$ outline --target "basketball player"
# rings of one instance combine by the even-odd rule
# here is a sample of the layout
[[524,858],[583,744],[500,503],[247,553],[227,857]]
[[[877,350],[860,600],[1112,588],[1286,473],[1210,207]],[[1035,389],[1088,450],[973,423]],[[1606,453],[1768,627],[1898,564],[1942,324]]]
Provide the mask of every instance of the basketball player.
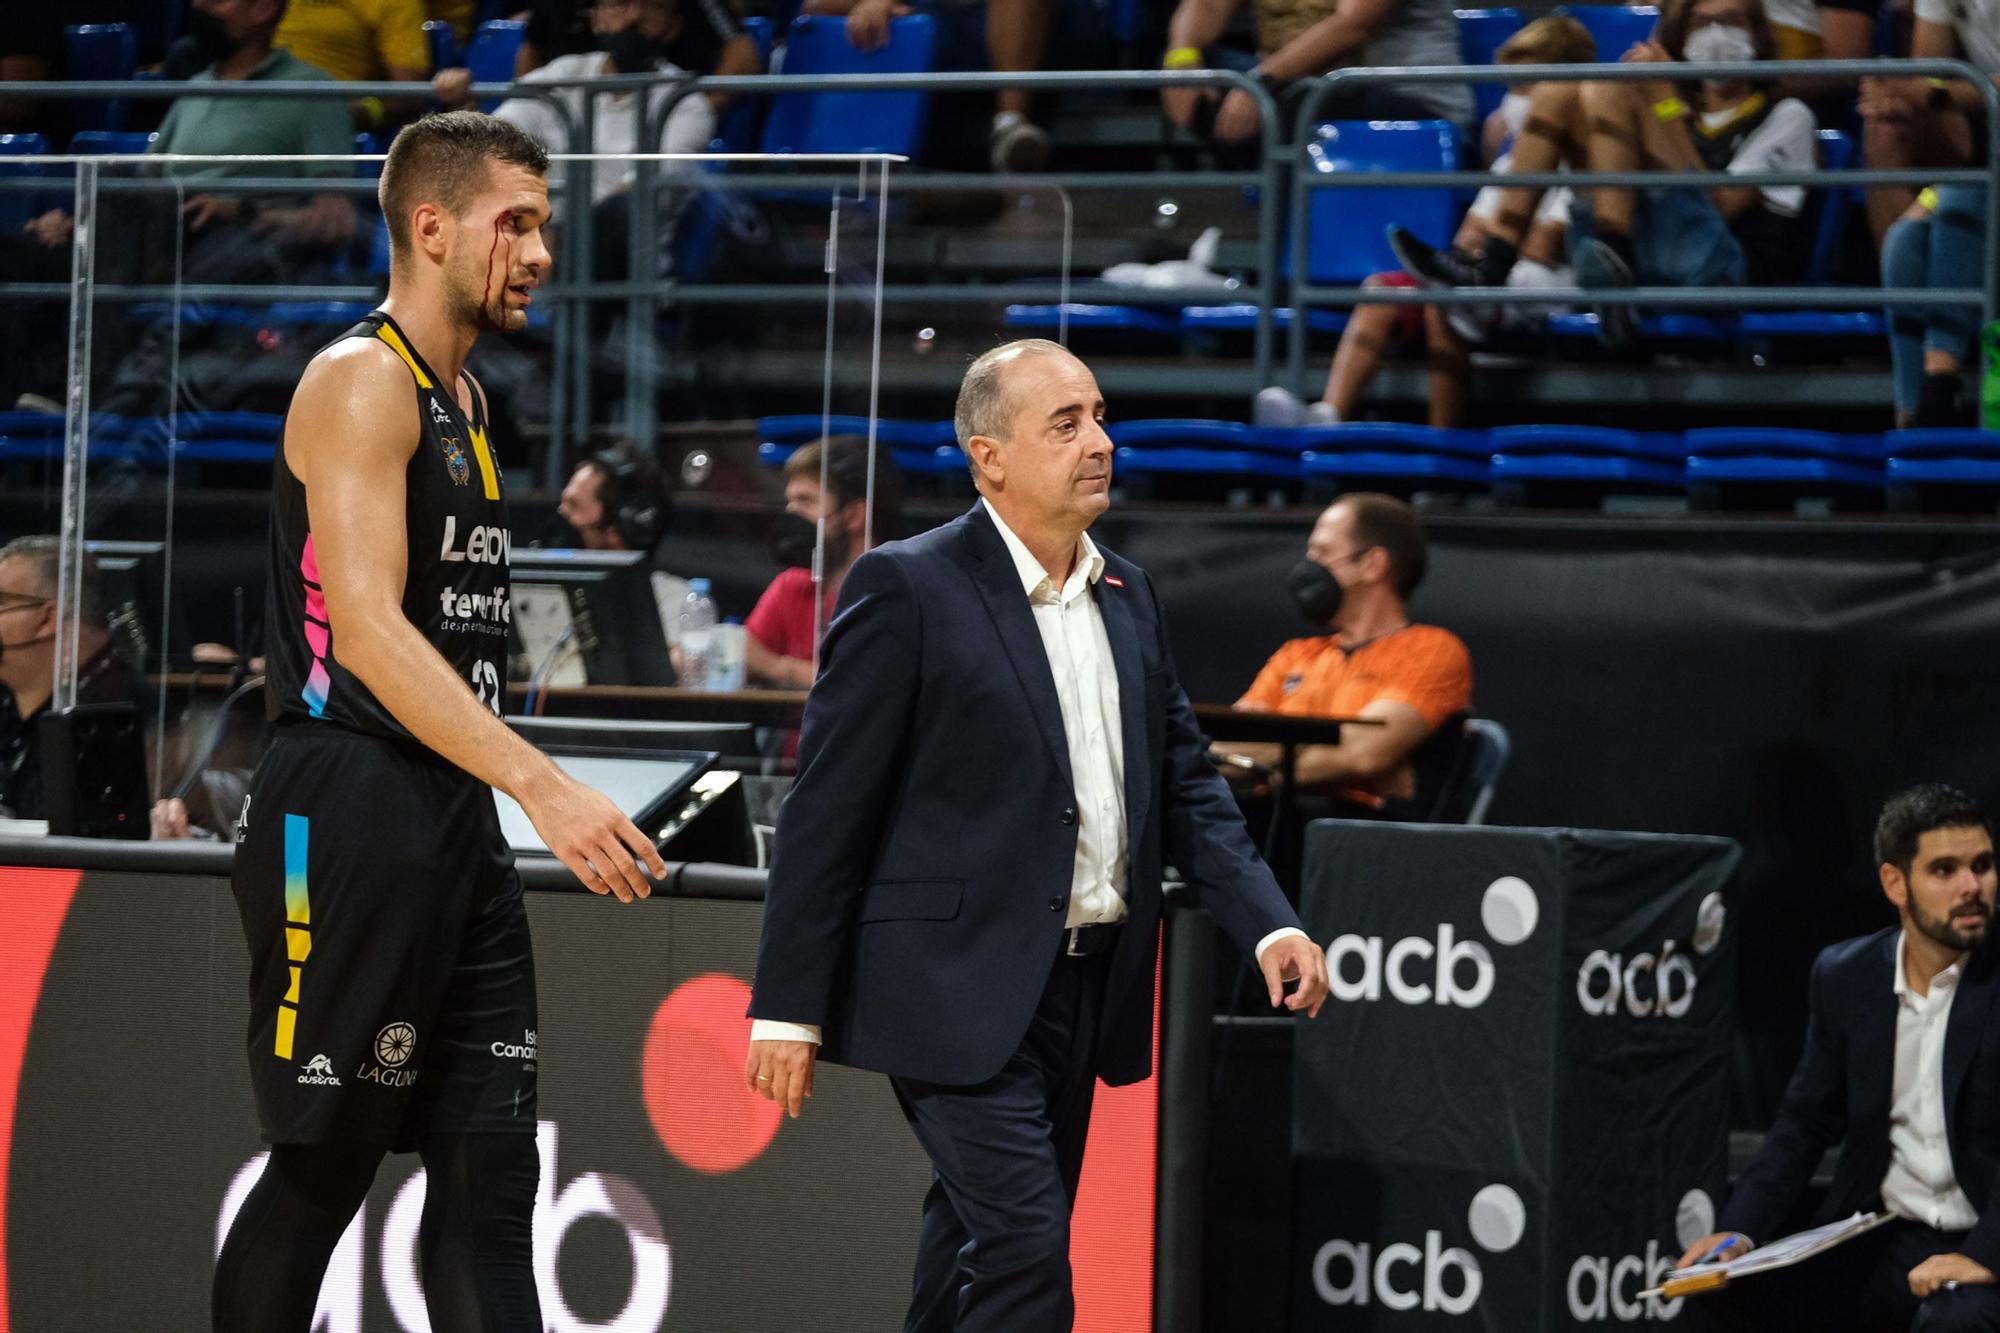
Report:
[[483,391],[462,366],[481,331],[519,329],[548,264],[546,150],[516,127],[472,111],[421,119],[396,137],[379,183],[393,251],[388,299],[310,362],[288,412],[273,483],[269,685],[274,732],[241,823],[233,884],[252,958],[249,1062],[270,1162],[235,1219],[214,1274],[217,1330],[307,1333],[326,1264],[387,1150],[420,1152],[428,1179],[418,1246],[431,1325],[439,1333],[541,1333],[530,1237],[536,1184],[536,1002],[527,918],[489,786],[515,797],[551,850],[591,889],[630,902],[665,868],[652,844],[603,796],[574,782],[500,721],[508,630],[509,527]]

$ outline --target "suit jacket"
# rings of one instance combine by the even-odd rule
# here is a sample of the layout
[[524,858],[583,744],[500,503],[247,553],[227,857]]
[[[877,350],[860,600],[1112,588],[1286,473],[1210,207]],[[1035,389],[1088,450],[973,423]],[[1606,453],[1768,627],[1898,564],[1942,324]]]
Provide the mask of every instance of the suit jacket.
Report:
[[[979,507],[936,530],[865,553],[846,576],[802,722],[798,777],[780,815],[750,1014],[754,1017],[823,1025],[823,1058],[931,1083],[974,1084],[994,1076],[1021,1043],[1057,957],[1067,915],[1077,836],[1077,802],[1053,674],[1017,570],[992,517]],[[1094,587],[1119,680],[1128,834],[1127,917],[1111,962],[1097,1048],[1097,1072],[1110,1084],[1139,1081],[1149,1073],[1163,857],[1171,860],[1246,953],[1268,933],[1298,921],[1249,839],[1233,799],[1212,765],[1171,659],[1162,609],[1144,571],[1105,550],[1105,577]]]
[[[1773,1239],[1827,1147],[1840,1142],[1843,1149],[1831,1188],[1814,1225],[1881,1206],[1881,1185],[1890,1162],[1889,1121],[1893,1088],[1897,1002],[1892,989],[1899,928],[1830,946],[1818,956],[1811,975],[1809,1021],[1805,1049],[1761,1154],[1744,1174],[1722,1214],[1721,1225],[1763,1242]],[[1955,1177],[1980,1219],[1960,1249],[1981,1264],[2000,1271],[2000,1033],[1993,1023],[2000,951],[1989,947],[1968,954],[1948,1019],[1941,1065],[1947,1136]]]

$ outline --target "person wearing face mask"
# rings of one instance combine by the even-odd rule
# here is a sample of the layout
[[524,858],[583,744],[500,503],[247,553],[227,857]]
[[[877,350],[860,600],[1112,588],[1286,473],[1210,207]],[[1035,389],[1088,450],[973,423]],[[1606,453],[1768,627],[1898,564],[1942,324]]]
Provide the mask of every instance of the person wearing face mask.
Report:
[[[1308,406],[1287,389],[1274,385],[1259,393],[1255,423],[1273,427],[1353,421],[1361,396],[1386,354],[1423,341],[1430,369],[1429,424],[1447,429],[1460,425],[1469,370],[1469,346],[1484,342],[1504,321],[1540,320],[1542,307],[1508,305],[1491,308],[1375,304],[1356,306],[1342,334],[1321,401]],[[1542,199],[1507,285],[1521,290],[1572,285],[1565,247],[1570,191],[1552,190]],[[1530,23],[1503,43],[1494,56],[1497,64],[1588,63],[1596,59],[1596,44],[1585,27],[1570,17],[1548,16]],[[1481,137],[1482,153],[1496,176],[1511,169],[1513,144],[1525,123],[1529,85],[1512,86],[1499,107],[1487,117]],[[1498,212],[1501,189],[1491,185],[1481,190],[1451,243],[1456,251],[1476,260]],[[1412,287],[1416,281],[1399,269],[1369,276],[1364,287]]]
[[[1595,171],[1724,169],[1732,173],[1811,170],[1817,163],[1816,120],[1808,105],[1762,81],[1678,81],[1664,70],[1660,79],[1638,82],[1541,83],[1530,95],[1527,117],[1513,153],[1516,172],[1544,172],[1563,164]],[[1635,285],[1693,287],[1787,284],[1801,280],[1810,252],[1803,221],[1804,186],[1579,187],[1572,208],[1572,259],[1578,285],[1588,288],[1628,288]],[[1773,60],[1776,41],[1760,0],[1665,0],[1653,39],[1635,44],[1621,59],[1628,63]],[[1401,228],[1391,229],[1391,244],[1407,270],[1426,287],[1504,286],[1543,191],[1523,186],[1504,192],[1487,247],[1476,261],[1430,246]],[[1614,346],[1630,342],[1636,330],[1634,307],[1621,304],[1598,308],[1600,336]]]
[[[803,689],[812,686],[817,639],[827,624],[849,567],[872,545],[897,537],[902,483],[889,448],[878,444],[875,452],[872,525],[869,512],[870,476],[868,442],[860,436],[837,436],[804,445],[787,459],[784,468],[785,511],[774,524],[771,553],[786,568],[768,585],[746,622],[746,675],[753,681],[782,688]],[[821,584],[816,589],[811,570],[813,548],[823,519],[826,543]]]
[[[1241,710],[1299,716],[1378,718],[1384,725],[1347,728],[1339,745],[1302,746],[1295,759],[1298,786],[1333,797],[1347,813],[1381,813],[1423,797],[1415,755],[1448,719],[1471,710],[1473,666],[1465,645],[1447,629],[1412,622],[1407,604],[1426,572],[1427,552],[1420,525],[1409,505],[1386,495],[1358,493],[1344,496],[1322,512],[1287,583],[1299,612],[1322,632],[1285,643],[1273,654],[1235,706]],[[1231,743],[1227,753],[1271,768],[1280,761],[1279,746]]]
[[[0,548],[0,792],[0,817],[38,820],[46,817],[39,732],[41,716],[53,692],[58,624],[56,595],[60,546],[55,536],[20,537]],[[139,680],[127,663],[114,652],[95,561],[85,556],[77,620],[78,644],[77,699],[78,703],[139,702]]]
[[[677,0],[596,0],[589,14],[596,50],[557,58],[522,77],[523,84],[562,81],[572,84],[558,92],[573,122],[582,121],[584,93],[574,81],[633,75],[677,75],[685,73],[664,54],[684,26]],[[714,105],[706,97],[684,97],[669,113],[656,143],[641,143],[639,132],[670,86],[665,81],[640,93],[595,94],[594,153],[617,155],[639,152],[692,153],[703,151],[715,133]],[[630,276],[631,192],[636,176],[635,163],[602,159],[591,166],[593,248],[591,277],[599,281],[621,281]],[[533,97],[503,101],[492,114],[515,124],[557,151],[583,151],[568,145],[566,124],[551,105]],[[685,204],[689,192],[678,189],[663,193],[657,213],[656,262],[664,263],[680,207]],[[446,107],[471,105],[467,70],[441,71],[433,80],[433,93]],[[592,332],[600,341],[610,332],[625,304],[621,301],[592,303]]]

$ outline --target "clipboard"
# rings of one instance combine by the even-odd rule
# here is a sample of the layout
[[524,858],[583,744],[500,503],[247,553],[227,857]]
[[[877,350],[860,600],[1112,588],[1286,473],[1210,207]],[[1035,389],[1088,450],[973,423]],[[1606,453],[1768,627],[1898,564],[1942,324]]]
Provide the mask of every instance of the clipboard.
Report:
[[1850,1217],[1773,1241],[1732,1260],[1698,1264],[1670,1271],[1661,1286],[1639,1293],[1640,1298],[1656,1296],[1668,1300],[1718,1289],[1738,1278],[1789,1267],[1827,1251],[1892,1220],[1894,1215],[1887,1212],[1857,1212]]

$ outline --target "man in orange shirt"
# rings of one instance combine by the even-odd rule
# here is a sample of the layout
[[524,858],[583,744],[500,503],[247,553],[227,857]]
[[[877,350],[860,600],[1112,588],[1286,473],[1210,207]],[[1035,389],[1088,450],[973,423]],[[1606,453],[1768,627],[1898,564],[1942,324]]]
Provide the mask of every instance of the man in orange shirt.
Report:
[[[1372,811],[1420,797],[1417,753],[1444,722],[1472,707],[1471,659],[1463,643],[1447,629],[1411,622],[1406,605],[1426,571],[1426,545],[1416,516],[1407,504],[1384,495],[1359,493],[1344,496],[1321,514],[1289,582],[1294,599],[1308,619],[1327,626],[1330,633],[1288,641],[1274,653],[1235,707],[1248,711],[1380,719],[1383,725],[1347,728],[1339,745],[1301,747],[1296,762],[1297,783]],[[1224,746],[1230,755],[1275,768],[1281,758],[1277,744]]]

